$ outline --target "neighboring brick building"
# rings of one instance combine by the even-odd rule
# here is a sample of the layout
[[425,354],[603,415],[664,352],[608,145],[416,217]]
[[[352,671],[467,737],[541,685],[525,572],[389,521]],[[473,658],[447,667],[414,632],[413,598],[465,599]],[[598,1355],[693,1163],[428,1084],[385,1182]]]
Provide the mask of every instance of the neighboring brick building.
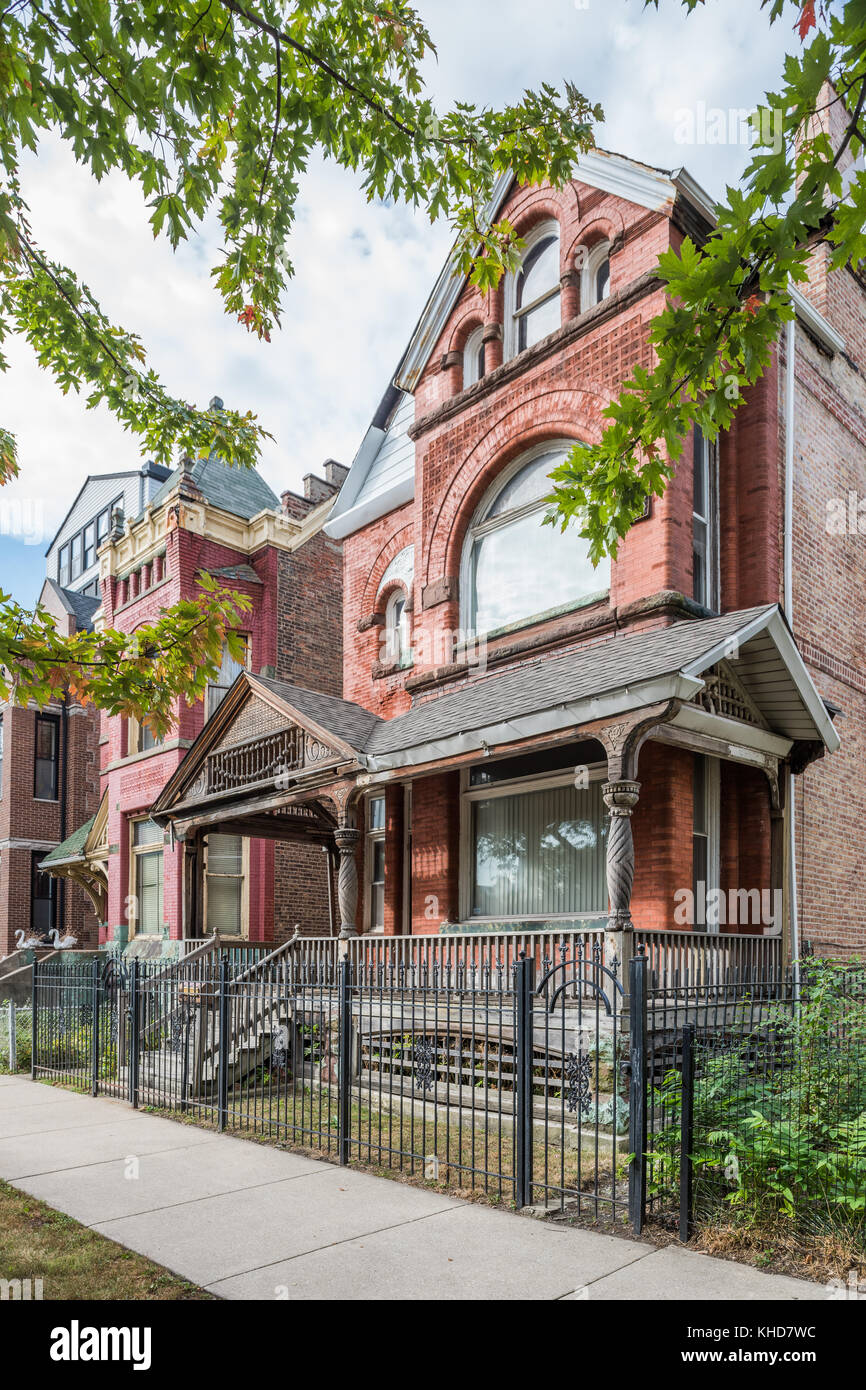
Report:
[[[79,946],[95,945],[98,926],[93,904],[82,887],[40,871],[39,864],[73,829],[95,813],[99,800],[98,712],[66,699],[39,710],[8,703],[0,706],[2,761],[0,777],[0,958],[12,950],[17,940],[41,937],[55,929],[63,936],[72,935]],[[112,516],[138,509],[168,475],[168,470],[147,463],[140,469],[87,477],[46,552],[46,578],[39,601],[56,619],[61,633],[91,629],[99,606],[97,549],[109,532]]]
[[[228,467],[214,456],[194,463],[188,461],[168,477],[142,510],[112,532],[100,552],[103,624],[128,632],[157,616],[160,610],[197,593],[197,577],[205,572],[252,601],[244,626],[248,671],[296,680],[334,694],[340,692],[342,664],[341,547],[321,531],[346,470],[329,460],[323,480],[308,474],[303,497],[286,491],[281,502],[255,470]],[[280,941],[298,925],[310,934],[327,934],[331,857],[305,846],[277,844],[271,839],[214,831],[201,837],[203,888],[194,921],[183,919],[184,845],[165,843],[162,831],[147,817],[151,806],[241,669],[226,653],[219,681],[209,686],[205,702],[178,708],[176,726],[161,743],[137,721],[103,715],[101,737],[102,812],[86,839],[71,846],[72,870],[104,893],[105,919],[100,941],[124,946],[141,937],[140,950],[164,950],[164,941],[219,931],[224,940]]]

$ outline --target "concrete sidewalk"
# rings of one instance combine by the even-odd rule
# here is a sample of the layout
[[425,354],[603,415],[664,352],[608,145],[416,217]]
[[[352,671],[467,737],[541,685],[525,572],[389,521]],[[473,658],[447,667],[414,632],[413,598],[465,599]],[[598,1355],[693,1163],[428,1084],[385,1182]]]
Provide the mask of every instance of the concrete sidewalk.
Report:
[[519,1300],[824,1300],[829,1293],[821,1286],[673,1247],[666,1248],[524,1218],[279,1150],[134,1111],[122,1102],[84,1097],[17,1077],[0,1076],[0,1177],[112,1239],[227,1299]]

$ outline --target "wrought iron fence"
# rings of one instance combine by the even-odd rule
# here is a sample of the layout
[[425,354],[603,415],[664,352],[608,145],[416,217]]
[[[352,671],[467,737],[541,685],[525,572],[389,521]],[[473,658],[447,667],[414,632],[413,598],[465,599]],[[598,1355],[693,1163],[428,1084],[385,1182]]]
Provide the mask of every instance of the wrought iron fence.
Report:
[[729,984],[722,990],[684,990],[673,1000],[648,992],[648,1105],[646,1139],[649,1214],[664,1224],[678,1223],[681,1239],[688,1239],[697,1220],[771,1226],[782,1218],[793,1235],[841,1233],[866,1248],[866,970],[805,969],[801,980],[788,975],[759,985]]
[[0,1072],[14,1073],[30,1069],[31,1041],[32,1026],[30,1005],[15,1004],[11,999],[0,1004]]
[[198,1123],[265,1138],[337,1159],[523,1206],[533,1202],[562,1212],[624,1217],[626,1078],[620,1063],[622,992],[617,963],[604,965],[600,945],[546,959],[540,972],[533,958],[505,959],[389,962],[387,967],[296,952],[289,943],[251,965],[209,952],[174,964],[118,959],[40,963],[34,970],[33,1074],[84,1091],[122,1096],[133,1105],[181,1113]]
[[866,1197],[866,971],[839,975],[831,991],[816,974],[653,989],[650,962],[640,952],[630,960],[626,993],[617,960],[588,940],[541,955],[478,955],[431,944],[426,955],[307,952],[290,941],[255,962],[208,951],[171,964],[117,958],[51,959],[33,966],[32,1075],[186,1117],[202,1125],[263,1138],[336,1160],[555,1214],[631,1225],[639,1233],[647,1216],[675,1223],[682,1202],[685,1231],[696,1210],[754,1205],[757,1214],[792,1203],[845,1213],[851,1226]]

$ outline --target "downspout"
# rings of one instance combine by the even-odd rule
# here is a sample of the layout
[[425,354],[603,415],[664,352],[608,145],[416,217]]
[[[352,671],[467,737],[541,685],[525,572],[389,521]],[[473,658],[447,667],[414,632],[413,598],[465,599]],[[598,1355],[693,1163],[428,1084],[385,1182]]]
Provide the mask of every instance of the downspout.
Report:
[[[795,392],[796,321],[793,317],[786,324],[785,431],[784,549],[783,558],[784,612],[793,634],[793,539]],[[794,965],[794,990],[799,990],[799,971],[797,963],[800,953],[797,888],[797,870],[794,793],[795,781],[789,765],[787,773],[786,801],[788,809],[788,854],[790,933],[791,954]]]
[[[61,776],[60,793],[60,843],[66,842],[67,834],[67,792],[68,770],[68,693],[64,691],[61,709],[61,763],[60,772]],[[66,905],[66,876],[61,874],[58,880],[58,925],[61,938],[66,934],[65,909]]]

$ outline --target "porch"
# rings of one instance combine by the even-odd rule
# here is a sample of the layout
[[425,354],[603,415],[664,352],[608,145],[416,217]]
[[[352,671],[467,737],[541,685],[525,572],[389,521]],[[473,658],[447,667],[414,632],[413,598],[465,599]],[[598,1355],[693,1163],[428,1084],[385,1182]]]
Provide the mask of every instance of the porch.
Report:
[[298,841],[326,848],[339,866],[331,934],[386,970],[508,970],[523,949],[541,959],[603,945],[605,959],[625,961],[643,945],[658,986],[776,974],[792,953],[789,791],[792,777],[840,741],[777,607],[770,607],[618,637],[470,681],[387,722],[355,705],[243,671],[152,808],[152,816],[184,850],[184,939],[203,940],[202,865],[208,832]]

